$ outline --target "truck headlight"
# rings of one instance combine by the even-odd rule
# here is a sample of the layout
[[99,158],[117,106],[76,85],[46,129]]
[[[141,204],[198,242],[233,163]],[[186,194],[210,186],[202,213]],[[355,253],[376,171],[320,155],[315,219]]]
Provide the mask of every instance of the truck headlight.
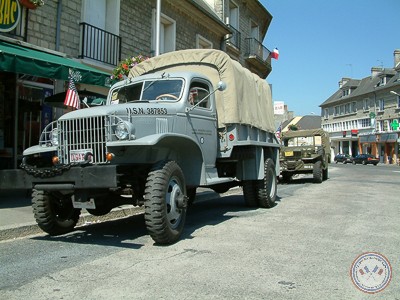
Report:
[[50,141],[53,146],[58,146],[58,142],[59,132],[57,128],[54,129],[50,132],[49,137]]
[[120,140],[124,140],[128,139],[131,133],[131,124],[124,122],[120,122],[116,125],[115,129],[115,133],[116,137]]

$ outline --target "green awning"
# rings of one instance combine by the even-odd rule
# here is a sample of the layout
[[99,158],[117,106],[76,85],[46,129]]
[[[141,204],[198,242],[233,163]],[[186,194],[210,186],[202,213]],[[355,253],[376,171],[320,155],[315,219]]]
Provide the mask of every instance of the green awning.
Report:
[[75,61],[71,59],[44,52],[1,41],[0,42],[0,70],[17,73],[21,73],[35,76],[55,79],[68,80],[69,73],[69,69],[80,72],[81,80],[78,82],[94,85],[103,86],[107,86],[109,83],[110,74],[107,73]]

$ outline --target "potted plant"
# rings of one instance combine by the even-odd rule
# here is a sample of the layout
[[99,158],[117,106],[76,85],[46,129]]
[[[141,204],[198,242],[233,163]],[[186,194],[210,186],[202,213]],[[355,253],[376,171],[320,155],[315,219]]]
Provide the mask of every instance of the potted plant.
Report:
[[44,5],[44,0],[19,0],[20,4],[28,9],[36,9],[36,8]]
[[128,75],[131,68],[134,67],[141,62],[150,58],[139,55],[137,57],[133,56],[122,61],[120,63],[113,71],[111,77],[111,79],[113,83],[126,79]]

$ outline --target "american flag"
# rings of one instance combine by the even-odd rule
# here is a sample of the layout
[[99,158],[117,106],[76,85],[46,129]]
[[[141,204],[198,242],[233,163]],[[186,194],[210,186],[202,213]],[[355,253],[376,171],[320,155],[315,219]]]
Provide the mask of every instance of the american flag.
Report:
[[79,96],[74,83],[73,79],[70,76],[68,89],[66,93],[66,97],[64,103],[64,105],[68,106],[73,107],[76,109],[79,109],[80,107],[80,101]]

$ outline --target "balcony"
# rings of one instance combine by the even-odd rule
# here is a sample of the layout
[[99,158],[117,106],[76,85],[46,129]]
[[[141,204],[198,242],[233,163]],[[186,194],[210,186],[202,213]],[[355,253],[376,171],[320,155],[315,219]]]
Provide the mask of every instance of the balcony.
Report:
[[80,23],[81,31],[80,51],[79,58],[86,58],[114,66],[116,66],[120,62],[121,58],[121,38],[117,35],[111,33],[99,28],[83,22]]
[[228,37],[227,42],[230,45],[234,47],[238,50],[240,50],[241,42],[241,33],[235,28],[232,25],[228,24],[227,25],[230,29],[232,32],[232,34]]
[[260,42],[254,38],[246,38],[245,41],[246,45],[245,54],[245,59],[250,66],[252,66],[252,70],[257,73],[263,78],[266,78],[272,69],[271,62],[270,51]]

